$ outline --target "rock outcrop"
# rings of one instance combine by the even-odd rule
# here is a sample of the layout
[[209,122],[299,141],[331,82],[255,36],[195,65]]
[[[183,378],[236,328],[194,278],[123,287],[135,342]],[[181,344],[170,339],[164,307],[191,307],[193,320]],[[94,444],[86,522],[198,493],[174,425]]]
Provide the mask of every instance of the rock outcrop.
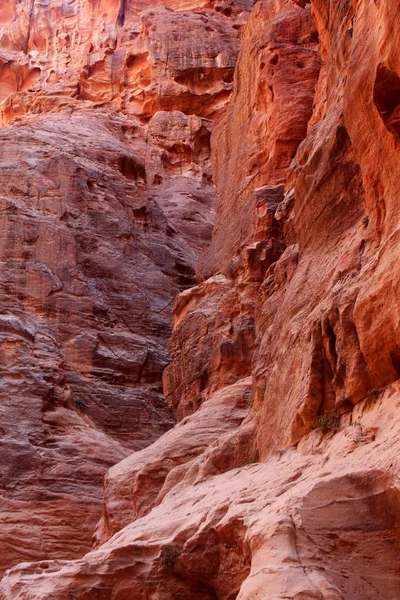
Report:
[[212,118],[221,113],[231,91],[233,74],[237,56],[240,31],[253,4],[252,0],[224,0],[220,2],[169,0],[144,2],[140,0],[112,2],[104,1],[93,3],[83,0],[74,0],[68,3],[50,2],[38,3],[33,0],[24,0],[5,12],[0,35],[1,92],[0,101],[4,101],[0,112],[4,123],[28,112],[43,113],[64,106],[66,96],[101,104],[108,103],[116,110],[137,117],[146,122],[159,110],[179,110],[186,113]]
[[[399,205],[400,8],[395,1],[260,0],[254,7],[244,33],[229,107],[212,134],[213,175],[217,186],[217,220],[210,245],[204,244],[197,270],[197,286],[183,291],[175,300],[173,332],[169,347],[172,361],[164,373],[164,391],[179,423],[153,444],[114,466],[106,476],[103,515],[96,532],[96,548],[75,560],[49,560],[19,565],[8,571],[1,582],[0,597],[5,600],[113,599],[272,600],[393,600],[400,597],[399,532],[400,347],[398,309]],[[150,134],[168,149],[177,137],[191,139],[184,130],[165,137],[161,116]],[[179,235],[189,244],[192,232],[181,229]],[[163,210],[171,210],[168,197]]]
[[96,534],[97,544],[105,541],[125,526],[148,513],[154,506],[159,504],[171,489],[175,490],[178,484],[192,478],[194,472],[197,479],[204,459],[204,453],[214,444],[237,429],[249,412],[249,400],[251,388],[251,378],[240,380],[237,384],[222,389],[206,402],[202,406],[195,414],[183,420],[156,442],[140,452],[131,455],[108,471],[105,484],[104,515]]
[[118,600],[157,598],[168,600],[194,598],[203,600],[236,598],[243,600],[259,597],[268,600],[288,598],[347,600],[396,598],[398,594],[398,512],[399,492],[396,481],[399,466],[398,457],[398,408],[399,388],[395,386],[372,407],[362,403],[355,408],[353,425],[343,423],[341,431],[335,435],[314,432],[297,447],[284,450],[265,463],[252,464],[217,475],[213,472],[205,472],[169,493],[150,513],[126,527],[98,549],[77,561],[27,564],[9,571],[2,583],[3,597],[53,600],[71,597],[75,599],[112,598]]
[[221,115],[230,95],[241,30],[253,2],[221,2],[209,7],[207,2],[89,2],[85,0],[37,2],[2,3],[0,21],[0,193],[2,236],[0,255],[1,456],[0,571],[24,560],[79,557],[90,549],[95,526],[101,514],[102,482],[107,468],[155,441],[174,424],[162,391],[162,373],[168,363],[167,342],[171,332],[172,303],[179,292],[194,284],[197,255],[210,242],[215,206],[215,192],[210,173],[210,137],[215,119]]

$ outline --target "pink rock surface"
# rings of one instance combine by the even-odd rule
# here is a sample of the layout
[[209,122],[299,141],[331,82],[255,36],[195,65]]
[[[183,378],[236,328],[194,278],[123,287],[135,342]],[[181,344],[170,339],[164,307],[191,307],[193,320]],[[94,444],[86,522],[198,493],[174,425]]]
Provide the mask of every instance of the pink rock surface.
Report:
[[105,541],[125,526],[148,513],[154,505],[158,505],[166,494],[180,482],[185,480],[197,457],[202,454],[211,446],[219,443],[224,436],[237,429],[248,413],[251,382],[249,378],[221,390],[204,403],[196,413],[182,421],[156,442],[142,451],[131,455],[108,471],[105,482],[104,514],[96,535],[97,544]]
[[[238,287],[232,288],[232,282],[223,276],[216,276],[179,295],[174,305],[174,329],[172,338],[169,344],[171,363],[164,372],[164,391],[170,405],[179,419],[192,413],[217,390],[249,375],[255,340],[255,329],[252,314],[254,310],[254,297],[250,296],[251,289]],[[253,291],[257,292],[259,286],[255,286]]]
[[344,420],[339,432],[325,435],[318,430],[305,437],[297,448],[282,450],[266,463],[251,464],[219,475],[209,476],[195,484],[173,490],[148,514],[126,527],[98,549],[75,561],[24,564],[9,571],[2,581],[1,594],[4,599],[53,600],[70,596],[77,599],[106,597],[118,600],[154,598],[169,600],[188,598],[207,600],[214,598],[262,598],[267,600],[288,599],[371,600],[396,598],[400,588],[397,565],[399,559],[398,538],[398,504],[400,491],[397,485],[399,420],[399,390],[397,384],[372,404],[368,401],[359,404],[352,415],[353,421]]
[[[176,256],[182,256],[182,241],[177,233],[167,236],[169,225],[160,208],[146,197],[143,164],[139,149],[135,152],[122,133],[123,119],[104,113],[100,115],[77,113],[73,116],[57,115],[0,131],[1,226],[2,230],[0,316],[2,471],[2,524],[0,536],[0,563],[3,568],[30,556],[38,558],[59,553],[72,557],[90,546],[90,539],[99,513],[103,472],[130,451],[151,443],[173,424],[159,384],[168,358],[165,347],[169,332],[168,306],[179,288],[179,275],[175,269]],[[32,513],[43,513],[31,532],[26,514],[29,506]],[[168,238],[162,261],[157,247]],[[20,546],[19,537],[30,537],[26,547]],[[189,269],[193,252],[185,252]],[[16,524],[21,531],[15,538]]]

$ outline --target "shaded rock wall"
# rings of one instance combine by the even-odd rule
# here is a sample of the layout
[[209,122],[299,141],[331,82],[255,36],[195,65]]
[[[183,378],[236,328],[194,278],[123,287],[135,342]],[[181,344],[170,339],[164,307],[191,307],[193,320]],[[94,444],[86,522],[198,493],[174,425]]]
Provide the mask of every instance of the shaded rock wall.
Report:
[[221,115],[230,94],[241,29],[252,2],[92,2],[76,0],[69,2],[26,1],[2,5],[0,21],[0,202],[1,206],[0,279],[1,501],[0,570],[25,560],[78,557],[90,548],[95,525],[101,515],[102,481],[106,469],[132,452],[152,443],[174,424],[162,391],[161,376],[169,360],[166,345],[171,332],[172,303],[177,293],[194,284],[197,255],[209,242],[214,218],[215,192],[210,170],[210,137],[215,118]]

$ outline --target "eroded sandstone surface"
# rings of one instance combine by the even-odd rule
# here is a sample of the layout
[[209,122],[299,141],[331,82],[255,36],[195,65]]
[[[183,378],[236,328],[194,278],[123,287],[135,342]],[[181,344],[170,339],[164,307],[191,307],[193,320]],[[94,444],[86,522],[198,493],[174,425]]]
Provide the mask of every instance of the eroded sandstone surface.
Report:
[[169,361],[166,344],[171,334],[172,303],[179,292],[194,284],[197,255],[210,241],[215,209],[215,189],[211,180],[210,137],[215,120],[222,114],[231,90],[241,31],[253,2],[91,2],[83,0],[68,2],[27,0],[0,6],[0,194],[2,235],[0,257],[1,454],[0,571],[22,561],[79,557],[89,550],[101,510],[103,477],[108,467],[157,440],[175,422],[163,395],[161,376]]
[[[109,470],[105,480],[103,516],[97,526],[93,550],[72,560],[49,560],[18,565],[3,576],[0,595],[5,600],[96,600],[216,600],[393,600],[400,598],[399,551],[400,514],[399,461],[400,426],[399,255],[399,214],[400,6],[393,0],[310,0],[258,0],[244,29],[231,99],[212,134],[211,161],[217,192],[217,216],[211,242],[202,247],[195,286],[180,293],[174,302],[173,333],[168,347],[172,361],[164,372],[164,393],[179,422],[150,446],[128,456]],[[160,116],[151,132],[169,148],[171,143]],[[236,9],[226,4],[222,15],[237,19]],[[180,228],[179,234],[189,244],[191,232]],[[172,210],[168,195],[162,210]]]

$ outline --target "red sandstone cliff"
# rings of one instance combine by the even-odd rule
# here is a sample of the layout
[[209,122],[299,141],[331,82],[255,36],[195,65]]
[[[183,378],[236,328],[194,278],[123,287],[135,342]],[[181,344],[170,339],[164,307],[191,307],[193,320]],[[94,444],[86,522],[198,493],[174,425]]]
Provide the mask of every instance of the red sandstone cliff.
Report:
[[0,571],[26,560],[78,557],[90,549],[95,526],[101,514],[102,484],[106,469],[134,451],[150,445],[174,424],[162,391],[161,374],[168,363],[167,342],[171,332],[172,303],[177,293],[194,284],[197,253],[209,243],[214,216],[215,193],[210,174],[210,136],[215,119],[222,113],[230,93],[241,31],[252,2],[133,2],[40,2],[28,0],[0,6],[0,201],[1,207],[0,346],[1,442]]
[[[255,5],[243,35],[231,100],[212,135],[212,168],[217,190],[217,218],[210,246],[204,244],[197,271],[197,285],[182,292],[175,301],[173,331],[169,349],[172,361],[164,373],[164,391],[179,423],[154,443],[111,468],[106,476],[103,515],[96,531],[94,550],[71,561],[54,560],[17,566],[4,576],[0,592],[5,600],[113,599],[274,600],[393,600],[400,597],[399,558],[399,504],[400,376],[398,236],[400,63],[400,8],[395,1],[261,0]],[[161,121],[156,133],[169,148],[172,139]],[[179,232],[190,243],[190,232]],[[225,17],[236,18],[233,8]]]

